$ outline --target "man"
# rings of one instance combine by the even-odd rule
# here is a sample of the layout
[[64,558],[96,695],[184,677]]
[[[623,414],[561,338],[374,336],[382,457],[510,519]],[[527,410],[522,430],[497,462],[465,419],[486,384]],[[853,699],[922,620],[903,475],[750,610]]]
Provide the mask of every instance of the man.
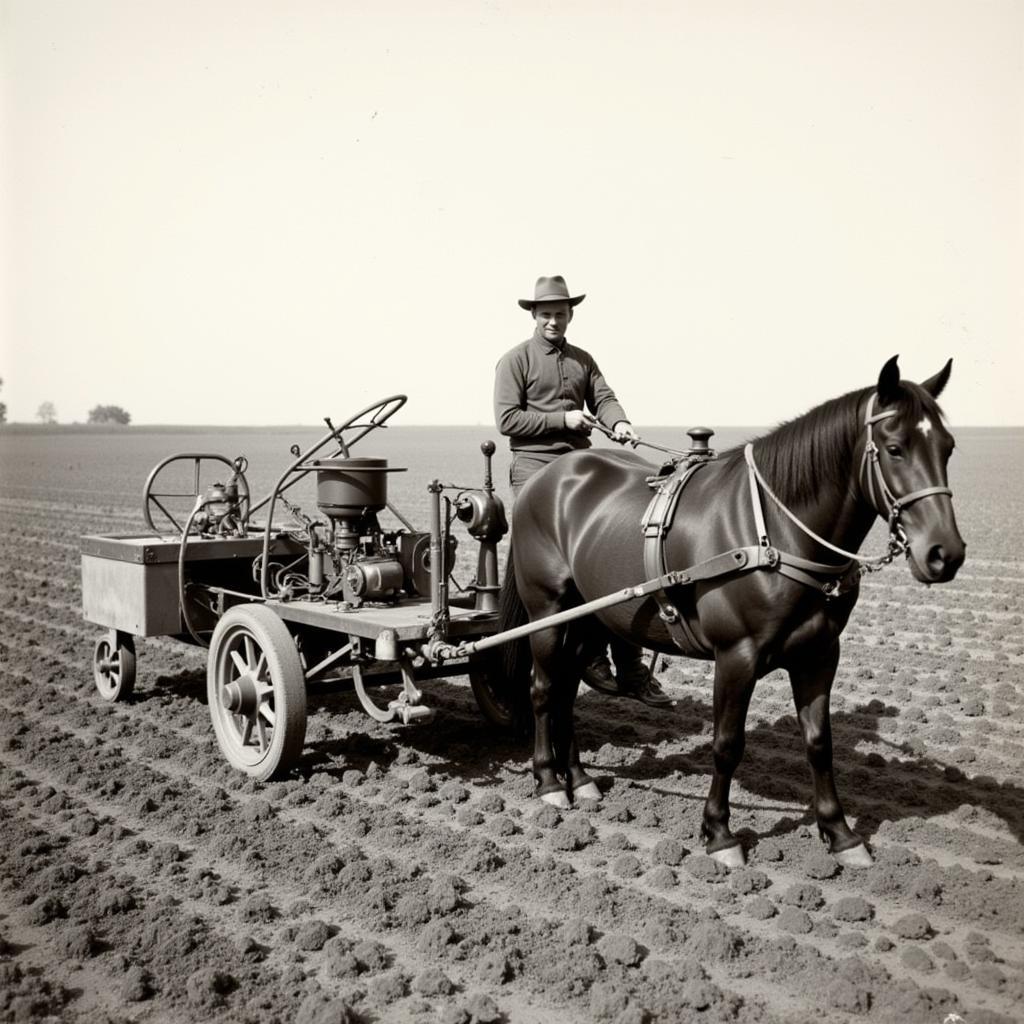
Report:
[[[520,299],[518,305],[532,313],[535,323],[534,335],[507,352],[497,364],[494,398],[496,424],[501,433],[509,437],[512,454],[510,481],[515,496],[529,477],[566,452],[590,446],[589,432],[598,423],[604,425],[621,443],[639,438],[593,358],[585,351],[568,343],[565,334],[575,308],[586,295],[572,296],[562,276],[538,278],[533,299]],[[582,679],[602,694],[633,697],[658,708],[672,703],[643,661],[640,648],[614,637],[610,642],[617,673],[613,674],[603,649],[584,669]]]

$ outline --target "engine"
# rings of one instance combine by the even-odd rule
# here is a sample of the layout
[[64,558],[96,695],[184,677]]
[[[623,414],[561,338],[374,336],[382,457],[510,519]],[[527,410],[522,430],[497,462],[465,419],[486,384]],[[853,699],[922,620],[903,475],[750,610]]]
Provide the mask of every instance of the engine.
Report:
[[[395,602],[404,596],[430,596],[430,534],[413,530],[385,531],[380,526],[377,514],[387,507],[387,474],[404,470],[387,466],[386,459],[341,457],[315,461],[305,466],[317,474],[317,507],[326,520],[311,520],[295,506],[284,502],[304,527],[301,538],[307,549],[305,574],[293,566],[273,565],[274,590],[283,598],[310,597],[343,601],[355,608],[367,602]],[[455,537],[448,537],[446,571],[452,567],[457,542]]]
[[[430,596],[430,534],[421,532],[385,532],[379,528],[375,515],[370,514],[357,522],[349,520],[344,531],[337,530],[315,541],[310,551],[310,593],[343,600],[356,607],[365,602],[390,602],[405,596]],[[452,564],[457,540],[453,537],[449,540],[448,567]],[[351,542],[358,534],[358,543]]]

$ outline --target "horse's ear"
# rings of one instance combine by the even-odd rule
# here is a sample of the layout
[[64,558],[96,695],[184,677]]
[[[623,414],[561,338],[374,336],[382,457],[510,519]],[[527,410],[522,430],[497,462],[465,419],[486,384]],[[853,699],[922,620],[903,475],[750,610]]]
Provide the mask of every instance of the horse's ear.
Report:
[[893,356],[883,367],[879,376],[877,388],[879,403],[883,406],[891,404],[897,400],[900,389],[900,373],[898,365],[898,356]]
[[939,397],[944,389],[950,377],[952,364],[952,358],[950,358],[941,371],[932,377],[921,383],[921,387],[925,390],[935,399]]

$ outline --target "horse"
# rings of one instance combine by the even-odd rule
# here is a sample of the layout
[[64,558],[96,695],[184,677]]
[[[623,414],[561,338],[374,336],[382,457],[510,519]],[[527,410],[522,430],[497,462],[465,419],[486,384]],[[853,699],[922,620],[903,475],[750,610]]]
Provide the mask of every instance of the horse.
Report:
[[[966,556],[947,481],[947,463],[955,444],[936,401],[950,377],[952,362],[922,384],[901,380],[896,356],[884,364],[876,384],[828,401],[747,444],[690,467],[675,505],[661,523],[662,583],[574,621],[558,621],[528,637],[534,672],[514,670],[515,656],[507,657],[503,696],[509,706],[533,711],[533,774],[542,800],[566,810],[578,799],[601,799],[601,790],[581,765],[572,712],[581,674],[581,656],[598,620],[605,630],[652,651],[713,661],[713,774],[702,816],[702,838],[709,855],[730,869],[745,864],[745,853],[730,829],[729,787],[744,752],[746,715],[757,680],[775,669],[787,670],[813,780],[813,806],[820,837],[841,866],[868,867],[874,858],[846,819],[834,780],[829,698],[840,656],[840,638],[858,598],[862,574],[905,553],[913,578],[927,585],[952,581]],[[588,448],[561,456],[527,481],[514,506],[511,549],[501,600],[501,629],[543,619],[653,578],[641,524],[650,526],[653,466],[632,451]],[[855,555],[878,515],[889,522],[889,552],[876,560]]]

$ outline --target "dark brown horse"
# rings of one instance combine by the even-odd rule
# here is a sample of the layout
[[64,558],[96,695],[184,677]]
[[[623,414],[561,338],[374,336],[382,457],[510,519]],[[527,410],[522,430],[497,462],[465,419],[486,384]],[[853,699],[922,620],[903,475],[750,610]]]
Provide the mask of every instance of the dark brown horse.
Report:
[[[774,669],[788,670],[814,782],[814,808],[821,836],[841,864],[866,867],[872,860],[862,840],[848,825],[834,783],[829,697],[840,654],[840,637],[859,595],[857,565],[836,552],[855,553],[879,515],[889,520],[891,551],[907,555],[912,575],[925,584],[951,581],[963,561],[965,545],[957,529],[945,469],[954,445],[936,402],[950,375],[951,362],[924,384],[901,381],[895,356],[882,370],[876,386],[829,401],[755,441],[703,465],[686,484],[664,540],[664,569],[680,571],[728,551],[768,552],[758,563],[688,584],[669,586],[662,594],[629,600],[596,614],[607,629],[654,651],[715,660],[713,774],[701,825],[708,853],[729,867],[743,863],[744,855],[729,827],[729,789],[744,748],[745,719],[756,681]],[[504,628],[514,625],[517,590],[523,618],[538,620],[652,578],[640,526],[653,492],[645,481],[654,468],[632,452],[590,449],[565,455],[531,478],[514,504],[513,544],[504,596]],[[580,678],[580,653],[594,620],[589,617],[543,629],[530,637],[534,667],[530,692],[535,727],[533,769],[541,798],[567,808],[574,797],[600,798],[600,790],[581,766],[574,732],[573,706]],[[671,629],[664,614],[666,604],[674,605],[685,624]],[[515,703],[517,681],[508,679],[510,703]],[[520,674],[520,697],[527,685]]]

